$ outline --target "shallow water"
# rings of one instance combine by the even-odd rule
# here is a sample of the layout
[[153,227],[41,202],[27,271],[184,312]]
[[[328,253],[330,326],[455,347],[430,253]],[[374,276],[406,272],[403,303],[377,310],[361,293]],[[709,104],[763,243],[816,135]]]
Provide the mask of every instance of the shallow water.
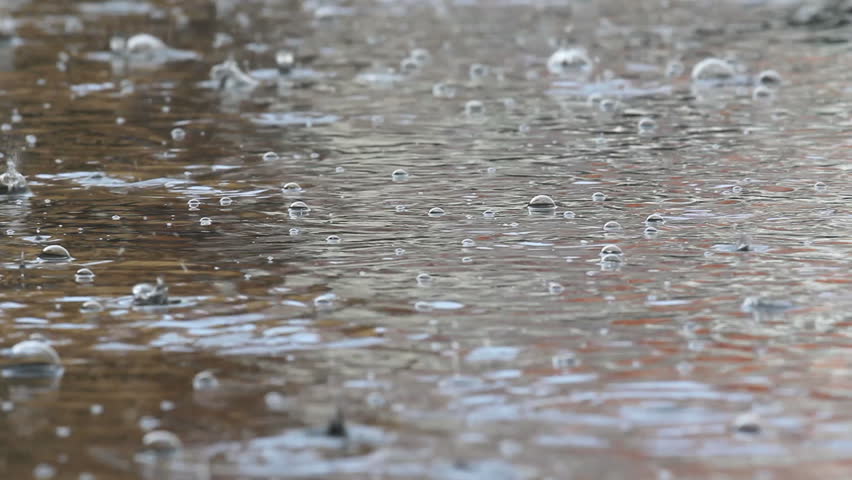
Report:
[[[48,340],[63,359],[59,376],[0,378],[0,473],[1,478],[122,479],[389,478],[487,479],[588,478],[844,478],[852,452],[850,357],[850,282],[849,80],[847,30],[787,27],[785,2],[578,2],[573,13],[558,2],[474,1],[227,2],[112,2],[13,2],[0,7],[14,29],[0,41],[0,124],[5,122],[3,149],[29,181],[29,193],[1,198],[0,348],[32,338]],[[587,76],[559,77],[548,71],[548,58],[560,45],[584,47],[593,63]],[[108,51],[112,35],[153,34],[174,50],[126,59]],[[692,81],[691,67],[710,56],[734,59],[739,68],[727,86]],[[230,57],[259,80],[256,88],[217,88],[208,71]],[[169,285],[169,305],[134,305],[133,286],[161,278]],[[172,431],[184,445],[175,452],[145,451],[142,437],[155,430]],[[296,52],[296,65],[286,79],[277,79],[275,55],[282,47]],[[783,78],[770,92],[755,92],[754,75],[771,68]],[[410,73],[398,72],[414,49],[427,49],[430,60]],[[43,247],[62,244],[74,259],[38,262]],[[526,208],[539,193],[551,196],[556,208]],[[310,212],[287,210],[294,201],[304,201]],[[74,277],[81,267],[91,269],[95,278]]]

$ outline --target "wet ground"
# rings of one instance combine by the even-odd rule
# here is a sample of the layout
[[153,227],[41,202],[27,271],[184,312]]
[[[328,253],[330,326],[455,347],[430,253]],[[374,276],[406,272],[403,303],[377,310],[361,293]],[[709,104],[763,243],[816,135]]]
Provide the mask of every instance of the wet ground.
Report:
[[[362,479],[760,479],[847,478],[852,458],[852,371],[850,153],[848,26],[788,26],[789,2],[575,2],[575,9],[547,1],[376,1],[110,2],[6,2],[0,10],[0,118],[4,153],[27,179],[27,189],[0,198],[0,345],[4,350],[0,383],[0,477],[11,479]],[[61,356],[61,366],[19,352],[48,344]],[[40,257],[48,245],[64,246],[72,258]]]

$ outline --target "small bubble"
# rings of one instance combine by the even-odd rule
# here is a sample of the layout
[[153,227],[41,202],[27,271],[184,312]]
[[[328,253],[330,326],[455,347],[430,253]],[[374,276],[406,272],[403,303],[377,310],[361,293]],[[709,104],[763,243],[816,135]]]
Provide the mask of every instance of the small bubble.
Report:
[[408,209],[407,208],[405,205],[396,205],[395,207],[395,211],[399,213],[404,212]]
[[203,226],[210,226],[212,223],[212,219],[208,217],[202,217],[199,221],[200,225]]
[[186,133],[184,129],[180,128],[174,128],[171,132],[171,136],[174,141],[182,141],[186,138]]
[[262,159],[265,161],[275,161],[279,160],[279,156],[276,152],[270,151],[268,152],[267,152],[262,155]]
[[39,254],[39,258],[46,261],[61,261],[68,260],[72,258],[69,252],[63,247],[59,245],[49,245],[43,249],[40,255]]
[[537,195],[528,202],[528,208],[536,210],[552,210],[556,208],[556,205],[554,201],[550,196],[546,195]]
[[782,77],[777,71],[773,70],[764,70],[757,75],[757,83],[764,86],[771,87],[775,87],[779,86],[782,82]]
[[104,307],[98,302],[94,300],[87,300],[80,306],[80,311],[84,313],[95,313],[103,311]]
[[405,180],[407,179],[409,175],[407,171],[403,169],[397,169],[392,172],[392,179],[395,181],[400,181]]
[[684,73],[685,69],[684,65],[680,61],[675,60],[668,62],[666,69],[666,76],[670,78],[675,78],[679,77]]
[[475,63],[469,66],[469,77],[472,82],[477,83],[479,82],[489,74],[490,70],[488,66],[481,64]]
[[469,238],[462,240],[462,247],[467,248],[471,248],[476,246],[476,242],[472,239]]
[[229,197],[221,197],[219,201],[220,206],[226,207],[231,205],[234,201]]
[[34,478],[39,480],[52,479],[56,474],[56,468],[49,464],[45,463],[40,463],[34,468],[33,473]]
[[190,199],[187,203],[189,209],[192,210],[197,210],[199,207],[201,203],[199,199],[193,198],[194,199]]
[[828,189],[828,185],[823,182],[819,181],[814,184],[814,189],[818,191],[824,191]]
[[619,246],[613,244],[608,244],[601,248],[600,254],[601,257],[608,255],[616,255],[620,256],[624,254],[622,250]]
[[561,48],[556,51],[548,58],[547,65],[548,70],[551,74],[559,76],[587,76],[594,68],[594,64],[584,49],[580,48]]
[[427,273],[419,273],[416,277],[416,281],[418,285],[423,286],[425,286],[431,284],[433,280],[432,276]]
[[405,254],[405,250],[401,248],[397,248],[394,252],[396,256],[401,256]]
[[493,218],[496,216],[496,212],[495,211],[491,209],[486,209],[482,214],[484,217],[489,218]]
[[110,218],[112,218],[112,220],[117,221],[121,219],[122,218],[118,215],[114,215]]
[[549,293],[553,295],[557,295],[563,293],[565,289],[565,287],[559,283],[555,282],[549,282],[548,285],[548,289]]
[[268,392],[264,397],[264,402],[268,410],[279,412],[288,410],[292,406],[293,402],[289,398],[282,394],[277,392]]
[[313,301],[314,306],[321,309],[329,309],[333,307],[337,297],[334,293],[330,292],[329,293],[323,294],[316,297]]
[[192,383],[194,391],[208,391],[217,389],[220,385],[219,381],[213,372],[209,370],[205,370],[196,374],[193,379]]
[[692,80],[698,82],[710,82],[715,83],[728,82],[734,78],[735,72],[733,65],[727,61],[717,58],[706,58],[694,66],[691,73]]
[[182,443],[176,435],[170,432],[162,430],[153,430],[145,434],[142,441],[145,450],[156,455],[170,455],[174,454],[182,448]]
[[599,105],[599,109],[601,112],[610,113],[615,112],[618,108],[618,104],[615,100],[609,99],[602,99]]
[[456,94],[456,89],[451,85],[444,83],[437,83],[433,85],[432,91],[432,95],[437,98],[454,98]]
[[117,117],[116,116],[115,123],[118,125],[124,125],[126,121],[127,120],[123,117],[119,117],[121,116]]
[[639,120],[637,124],[637,127],[640,133],[649,133],[655,131],[657,128],[657,122],[652,118],[648,117],[644,117]]
[[653,213],[646,218],[645,223],[647,225],[657,225],[657,226],[665,224],[665,221],[661,214],[655,213]]
[[310,209],[305,202],[301,201],[294,201],[289,205],[288,210],[291,216],[301,216],[305,215],[309,213]]
[[576,214],[572,211],[567,211],[563,212],[563,217],[566,219],[572,219],[576,217]]
[[658,229],[652,226],[647,226],[644,230],[644,235],[649,238],[655,236],[659,233]]
[[736,185],[732,187],[731,192],[734,194],[738,194],[742,193],[743,189],[741,186],[737,185]]
[[595,192],[592,196],[592,200],[596,202],[601,202],[606,201],[607,197],[604,193],[600,192]]
[[72,431],[70,427],[66,426],[58,426],[55,430],[56,436],[60,438],[68,438],[71,434]]
[[734,420],[733,425],[735,430],[740,433],[757,434],[761,432],[760,419],[756,414],[749,412],[737,416]]
[[476,100],[471,100],[465,103],[465,111],[466,115],[471,116],[479,116],[485,114],[485,108],[483,102]]
[[623,262],[623,256],[619,255],[611,254],[608,254],[601,256],[601,264],[619,264]]
[[37,138],[35,135],[29,134],[31,135],[26,135],[25,139],[27,143],[31,146],[34,146],[37,142]]
[[298,183],[293,182],[289,182],[282,185],[282,192],[286,194],[302,192],[302,188],[301,187]]
[[427,212],[428,216],[433,217],[437,217],[445,215],[445,211],[442,208],[438,207],[433,207]]
[[760,86],[755,87],[752,93],[752,99],[756,101],[769,101],[773,99],[775,94],[772,90],[767,87],[763,85],[758,85]]
[[292,236],[296,236],[300,234],[301,233],[300,229],[294,227],[289,229],[289,235]]
[[329,235],[326,239],[326,243],[328,244],[337,245],[335,244],[340,244],[342,240],[340,236],[334,235]]
[[604,230],[610,232],[622,231],[622,227],[618,222],[614,221],[608,221],[603,227]]
[[337,173],[341,173],[345,172],[345,168],[341,166],[337,166],[335,169],[336,174]]
[[94,280],[95,276],[94,272],[87,268],[80,268],[75,274],[75,281],[79,283],[91,282]]

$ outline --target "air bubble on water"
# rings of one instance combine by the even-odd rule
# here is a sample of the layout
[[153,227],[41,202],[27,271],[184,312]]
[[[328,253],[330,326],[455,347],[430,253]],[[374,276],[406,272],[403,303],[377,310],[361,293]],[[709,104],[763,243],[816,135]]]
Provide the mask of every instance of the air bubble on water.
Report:
[[597,202],[601,202],[606,201],[607,197],[604,193],[600,192],[595,192],[591,197],[593,201]]
[[752,245],[753,241],[751,236],[747,234],[739,234],[736,243],[734,246],[734,250],[744,252],[752,250]]
[[407,171],[403,169],[399,168],[401,169],[397,169],[392,172],[392,179],[395,181],[402,181],[407,179],[409,175]]
[[182,447],[182,443],[176,435],[170,432],[162,430],[154,430],[147,433],[143,436],[142,443],[145,450],[150,453],[159,456],[166,456],[176,454]]
[[496,212],[495,211],[491,209],[486,209],[488,210],[483,211],[482,215],[487,218],[493,218],[496,216]]
[[66,261],[72,259],[70,253],[63,247],[59,245],[49,245],[43,249],[40,255],[39,254],[39,259],[46,261]]
[[649,238],[654,236],[658,234],[659,230],[656,228],[652,226],[647,226],[644,230],[643,232],[644,236]]
[[463,240],[462,241],[461,243],[463,248],[471,248],[476,246],[476,242],[473,239],[467,238]]
[[300,229],[294,227],[289,229],[289,235],[292,236],[296,236],[300,234],[301,233]]
[[14,345],[7,353],[8,361],[0,369],[0,374],[6,378],[39,378],[60,376],[63,371],[59,354],[47,343],[40,340],[25,340]]
[[219,201],[220,206],[226,207],[231,205],[234,201],[229,197],[221,197]]
[[210,226],[212,223],[212,219],[208,217],[203,217],[199,219],[199,222],[201,226]]
[[757,75],[756,80],[757,84],[769,87],[775,87],[779,86],[782,82],[782,78],[780,74],[776,71],[771,69],[762,71]]
[[345,168],[341,166],[337,166],[335,169],[335,172],[338,173],[343,173],[345,170]]
[[665,219],[658,213],[652,213],[646,218],[645,223],[647,225],[657,225],[657,226],[665,224]]
[[141,283],[134,285],[132,291],[133,303],[136,305],[166,305],[169,303],[168,294],[168,286],[160,276],[155,284]]
[[734,419],[733,424],[734,430],[739,433],[756,434],[760,433],[761,429],[759,416],[752,412],[747,412],[739,415]]
[[622,231],[623,229],[621,225],[616,221],[609,221],[604,224],[603,229],[606,231],[611,232]]
[[404,74],[409,75],[419,71],[422,66],[422,64],[418,62],[414,59],[410,57],[407,57],[400,61],[400,72]]
[[618,109],[619,105],[617,101],[612,99],[602,99],[599,105],[599,109],[601,112],[610,113],[614,112]]
[[773,91],[769,88],[763,85],[757,85],[752,92],[752,99],[756,101],[767,102],[773,100],[775,95]]
[[429,285],[431,284],[433,280],[432,276],[427,273],[421,272],[423,273],[419,273],[416,277],[416,281],[419,286],[424,286]]
[[186,136],[186,132],[184,129],[180,128],[174,128],[171,132],[171,138],[175,141],[182,141],[184,140]]
[[193,198],[194,199],[190,199],[187,203],[188,208],[191,210],[197,210],[199,207],[201,203],[199,199]]
[[329,235],[326,239],[326,243],[329,244],[333,245],[340,244],[342,240],[338,235]]
[[639,133],[651,133],[657,129],[657,122],[653,118],[647,117],[643,117],[638,121],[637,126]]
[[679,77],[684,73],[685,69],[684,65],[680,61],[672,60],[667,64],[666,69],[666,76],[670,78],[675,78]]
[[53,478],[56,475],[57,471],[55,467],[49,464],[45,463],[40,463],[33,469],[33,477],[38,480],[45,480]]
[[563,293],[565,289],[565,288],[562,284],[555,282],[549,282],[548,285],[548,289],[549,293],[553,295],[557,295]]
[[314,306],[320,309],[329,309],[333,307],[337,297],[332,291],[328,293],[322,294],[314,298],[313,302]]
[[482,81],[485,77],[489,75],[491,69],[487,66],[482,64],[475,63],[470,65],[468,73],[469,73],[469,78],[472,83],[477,84]]
[[11,122],[14,123],[20,123],[22,120],[22,116],[18,110],[19,109],[13,109],[11,116]]
[[301,192],[303,191],[301,187],[298,183],[294,182],[288,182],[282,185],[282,192],[285,194],[289,194]]
[[84,313],[95,313],[103,311],[104,307],[98,302],[94,300],[87,300],[80,306],[80,311]]
[[465,110],[465,114],[469,116],[477,116],[484,115],[485,109],[483,102],[476,100],[471,100],[466,103],[464,108]]
[[724,60],[717,58],[711,57],[703,60],[695,65],[692,70],[691,77],[694,82],[722,83],[731,81],[735,75],[735,70],[732,64]]
[[432,95],[437,98],[454,98],[456,94],[456,90],[455,87],[446,83],[440,82],[433,85],[432,90]]
[[554,75],[565,77],[583,77],[588,75],[594,68],[594,64],[584,48],[560,48],[553,53],[547,60],[547,67],[549,72]]
[[27,143],[31,146],[34,146],[37,142],[37,138],[35,135],[29,134],[30,135],[26,135],[25,139]]
[[522,134],[526,134],[530,132],[530,127],[527,123],[523,123],[518,126],[518,132]]
[[75,274],[75,282],[82,283],[91,282],[94,280],[95,276],[94,272],[87,268],[79,268]]
[[439,207],[432,207],[427,213],[428,216],[433,217],[437,217],[445,215],[446,212],[441,208]]
[[275,60],[277,68],[280,74],[285,75],[289,74],[295,64],[295,57],[292,51],[286,50],[281,50],[275,53]]
[[823,182],[819,181],[814,184],[814,189],[818,191],[824,191],[828,189],[828,185]]
[[738,194],[742,193],[743,189],[741,186],[737,185],[736,185],[732,187],[731,192],[734,194]]
[[72,431],[71,427],[65,426],[58,426],[55,430],[56,436],[60,438],[66,438],[70,436]]
[[115,122],[118,125],[124,125],[126,121],[127,120],[123,117],[119,116],[120,117],[116,117]]
[[531,210],[555,210],[556,206],[555,201],[548,195],[541,194],[535,196],[529,200],[527,207]]
[[490,175],[492,175],[496,174],[497,170],[497,168],[495,167],[489,167],[486,169],[486,173]]
[[623,252],[621,248],[614,244],[609,244],[602,247],[600,252],[600,256],[603,257],[607,255],[615,255],[622,256]]
[[310,209],[306,203],[302,201],[294,201],[289,205],[288,210],[290,215],[295,217],[307,215],[310,211]]
[[571,211],[566,211],[564,212],[563,213],[563,218],[568,219],[572,219],[576,217],[576,216],[575,212]]
[[397,248],[396,250],[395,248],[394,254],[397,256],[401,256],[405,254],[405,250],[402,248]]
[[602,255],[600,260],[601,264],[619,264],[624,261],[624,257],[621,255],[610,254]]
[[195,391],[208,391],[217,389],[220,385],[219,381],[213,372],[209,370],[204,370],[195,375],[192,381],[192,386]]
[[11,131],[12,129],[12,125],[8,123],[2,123],[2,125],[0,125],[0,131],[7,132]]
[[292,406],[293,402],[286,396],[278,392],[268,392],[264,397],[264,402],[268,410],[278,412],[286,411]]
[[262,159],[265,161],[275,161],[279,160],[279,156],[276,152],[270,151],[268,152],[267,152],[262,155]]

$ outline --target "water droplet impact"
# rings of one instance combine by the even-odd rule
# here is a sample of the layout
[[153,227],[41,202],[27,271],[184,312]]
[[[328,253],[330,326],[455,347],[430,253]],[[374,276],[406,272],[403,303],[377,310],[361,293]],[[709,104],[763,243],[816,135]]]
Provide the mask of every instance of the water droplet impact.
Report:
[[480,116],[485,114],[485,108],[483,102],[476,100],[471,100],[465,103],[465,114],[469,116]]
[[432,276],[427,273],[419,273],[416,277],[416,281],[419,286],[424,286],[429,285],[431,284],[433,280]]
[[270,151],[263,154],[262,159],[265,161],[275,161],[279,160],[279,156],[276,152]]
[[597,202],[601,202],[606,201],[607,197],[604,193],[600,192],[595,192],[591,197],[593,201]]
[[586,76],[593,70],[594,64],[584,49],[580,48],[561,48],[556,51],[548,58],[547,65],[548,71],[552,74],[559,76],[568,77]]
[[572,219],[576,217],[576,216],[575,212],[571,211],[566,211],[564,212],[563,213],[563,217],[566,219]]
[[779,86],[782,82],[782,77],[777,71],[773,70],[764,70],[757,75],[757,83],[764,86],[771,87],[775,87]]
[[731,81],[735,75],[735,71],[732,65],[727,61],[717,58],[710,57],[703,60],[694,66],[691,74],[692,80],[697,82],[714,83],[722,83]]
[[493,218],[496,216],[496,212],[494,210],[488,209],[484,211],[482,215],[487,218]]
[[179,451],[182,447],[182,443],[176,435],[170,432],[162,430],[155,430],[147,433],[143,436],[142,443],[145,451],[157,456],[166,456],[173,455]]
[[401,181],[406,180],[409,176],[408,172],[406,170],[402,169],[397,169],[392,172],[392,179],[395,181]]
[[171,136],[174,141],[183,141],[186,136],[186,131],[180,128],[176,128],[171,131]]
[[205,370],[196,374],[193,379],[192,383],[194,391],[209,391],[217,389],[220,385],[219,381],[212,371]]
[[231,205],[234,201],[229,197],[221,197],[219,201],[220,206],[226,207]]
[[651,133],[657,129],[657,122],[652,118],[648,117],[644,117],[639,120],[637,124],[638,131],[641,133]]
[[199,207],[201,203],[199,199],[198,199],[192,198],[194,199],[190,199],[187,203],[188,208],[191,210],[197,210]]
[[212,219],[208,217],[203,217],[199,219],[199,222],[201,226],[210,226],[212,223]]
[[75,274],[75,281],[79,283],[85,283],[94,281],[95,276],[94,272],[87,268],[80,268]]
[[0,175],[0,194],[18,194],[27,192],[27,182],[24,176],[17,171],[14,161],[10,157],[7,161],[6,171]]
[[161,277],[157,279],[156,284],[141,283],[134,286],[132,290],[133,302],[136,305],[166,305],[169,303],[168,294],[168,287]]
[[433,207],[427,212],[428,216],[433,217],[437,217],[445,215],[445,211],[442,208],[438,207]]
[[0,367],[0,372],[4,378],[34,378],[53,377],[61,375],[63,371],[58,353],[47,343],[40,340],[26,340],[14,345],[7,354],[8,358]]
[[828,185],[823,182],[819,181],[814,184],[814,189],[818,191],[824,191],[828,189]]
[[665,221],[661,214],[653,213],[646,218],[645,223],[647,225],[655,225],[657,226],[665,224]]
[[610,244],[603,246],[600,252],[600,256],[603,257],[607,255],[615,255],[622,256],[624,251],[618,246],[613,244]]
[[302,188],[301,187],[298,183],[293,182],[289,182],[282,185],[282,192],[286,194],[290,194],[295,193],[302,192]]
[[66,261],[72,258],[69,252],[63,247],[59,245],[49,245],[43,249],[39,257],[41,260],[48,261]]
[[548,285],[548,289],[549,293],[553,295],[557,295],[563,293],[565,289],[565,288],[562,284],[555,282],[549,282]]
[[328,244],[337,245],[335,244],[340,244],[342,240],[340,236],[334,235],[329,235],[326,239],[326,243]]
[[752,237],[747,234],[739,234],[734,250],[744,252],[752,250]]
[[622,231],[623,229],[619,222],[614,221],[610,221],[605,224],[603,228],[605,231],[612,232]]
[[471,248],[476,246],[476,242],[472,239],[467,238],[467,239],[462,240],[462,247],[467,248]]
[[543,195],[537,195],[530,200],[527,205],[529,209],[534,210],[553,210],[557,207],[554,201],[550,196],[541,194]]

